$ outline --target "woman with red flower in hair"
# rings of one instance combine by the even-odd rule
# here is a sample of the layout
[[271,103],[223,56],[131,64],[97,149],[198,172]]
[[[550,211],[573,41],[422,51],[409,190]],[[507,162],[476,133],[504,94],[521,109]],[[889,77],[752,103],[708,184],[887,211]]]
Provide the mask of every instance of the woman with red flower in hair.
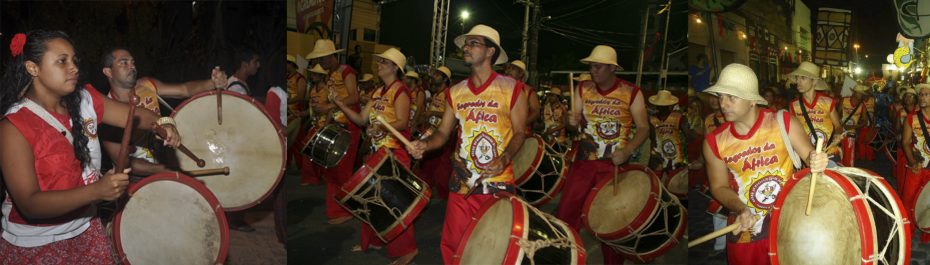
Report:
[[[112,249],[99,219],[95,217],[94,203],[103,200],[115,200],[123,194],[128,184],[128,172],[100,174],[101,152],[96,128],[101,122],[123,128],[131,106],[104,97],[92,87],[83,88],[78,85],[77,58],[70,38],[64,32],[39,30],[15,36],[11,45],[12,60],[7,61],[0,91],[0,165],[7,195],[0,205],[2,232],[0,243],[0,264],[114,264]],[[141,129],[152,129],[149,125],[159,121],[167,130],[166,144],[175,148],[181,142],[177,131],[168,119],[163,121],[154,113],[140,108],[134,112]]]

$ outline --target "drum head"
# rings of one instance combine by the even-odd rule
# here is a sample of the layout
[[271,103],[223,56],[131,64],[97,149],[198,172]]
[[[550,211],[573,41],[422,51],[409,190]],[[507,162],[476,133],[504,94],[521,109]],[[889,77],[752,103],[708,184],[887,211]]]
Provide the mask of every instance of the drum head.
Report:
[[861,263],[860,229],[856,217],[856,213],[850,203],[848,197],[837,183],[828,177],[818,177],[817,187],[814,196],[814,203],[822,206],[814,208],[810,216],[805,215],[810,187],[810,178],[806,177],[798,182],[792,189],[787,191],[781,211],[777,233],[779,260],[780,264],[857,264]]
[[[604,234],[619,231],[632,225],[639,226],[645,218],[640,215],[650,215],[645,212],[648,203],[655,207],[657,191],[654,183],[657,182],[656,177],[644,171],[638,170],[630,170],[621,174],[616,187],[612,178],[602,180],[598,190],[592,190],[585,208],[586,216],[583,218],[590,230],[596,234]],[[614,188],[619,188],[615,193]],[[633,224],[636,219],[638,224]]]
[[673,175],[668,178],[665,184],[668,191],[680,197],[687,198],[688,192],[688,169],[682,169]]
[[927,188],[927,183],[924,183],[914,205],[915,218],[919,229],[925,232],[930,233],[930,189]]
[[199,177],[216,196],[224,208],[232,211],[245,209],[257,204],[271,193],[284,173],[285,153],[283,135],[273,123],[270,117],[256,101],[233,92],[224,91],[222,97],[223,123],[218,125],[216,91],[209,91],[199,94],[182,103],[172,115],[175,120],[184,145],[207,163],[204,168],[198,167],[195,162],[179,151],[176,151],[182,171],[228,167],[231,174]]
[[533,174],[540,163],[544,152],[544,142],[537,136],[533,135],[527,137],[517,154],[513,158],[512,162],[513,168],[514,181],[518,186],[524,182]]
[[498,199],[482,214],[478,216],[478,220],[470,234],[466,234],[461,244],[465,244],[464,249],[461,253],[460,264],[501,264],[505,259],[507,253],[510,248],[511,235],[514,229],[514,207],[509,200],[503,199]]
[[217,264],[225,262],[229,241],[229,232],[225,215],[219,207],[219,203],[204,185],[186,176],[169,173],[163,173],[148,177],[130,187],[129,191],[130,197],[124,208],[114,218],[114,240],[121,260],[134,264]]

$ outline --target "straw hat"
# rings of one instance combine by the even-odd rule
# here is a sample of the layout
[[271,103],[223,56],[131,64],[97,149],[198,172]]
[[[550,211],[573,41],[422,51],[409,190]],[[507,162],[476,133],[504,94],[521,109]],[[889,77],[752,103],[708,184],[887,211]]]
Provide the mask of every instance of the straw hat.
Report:
[[488,39],[498,47],[496,47],[499,51],[499,56],[496,62],[494,62],[494,65],[506,63],[509,59],[506,53],[502,47],[501,48],[499,33],[494,29],[488,26],[481,24],[475,26],[467,33],[459,36],[454,39],[454,43],[460,48],[463,47],[468,36],[480,36],[484,37]]
[[442,73],[449,79],[451,79],[452,75],[451,71],[448,67],[444,66],[441,66],[437,68],[437,72],[438,71]]
[[676,96],[672,95],[670,91],[666,90],[660,90],[656,95],[650,96],[648,100],[650,104],[658,106],[669,106],[677,104],[679,100]]
[[410,72],[406,72],[405,76],[407,77],[416,78],[414,79],[419,79],[419,76],[417,72],[415,71],[408,71]]
[[559,95],[563,93],[562,92],[560,88],[556,87],[552,87],[548,92],[551,94]]
[[618,70],[623,70],[623,67],[620,67],[617,62],[617,54],[615,50],[611,47],[604,45],[597,45],[592,51],[589,56],[580,60],[584,64],[596,63],[607,64],[613,65],[618,67]]
[[288,54],[286,57],[287,62],[291,62],[292,63],[297,64],[296,59],[296,57],[292,55]]
[[525,63],[520,60],[515,60],[510,63],[510,64],[519,68],[525,72],[526,72],[526,67]]
[[398,50],[394,48],[390,48],[379,54],[375,54],[375,56],[386,59],[393,62],[401,71],[402,73],[405,72],[406,56]]
[[328,39],[318,39],[315,43],[313,50],[308,54],[306,55],[305,59],[309,60],[325,56],[344,51],[344,49],[335,50],[335,46],[333,41]]
[[930,89],[930,84],[928,84],[922,83],[917,85],[915,90],[914,92],[916,95],[918,90],[919,91],[923,89]]
[[769,104],[764,98],[759,95],[758,84],[758,79],[752,69],[745,65],[734,63],[726,66],[721,72],[716,84],[703,91],[714,95],[725,94],[732,95],[745,100],[756,101],[763,105]]
[[578,81],[588,81],[592,80],[591,77],[592,76],[588,73],[582,73],[584,74],[580,74],[578,77],[574,77],[573,80]]
[[820,79],[820,67],[813,63],[809,62],[802,62],[796,70],[788,74],[788,76],[803,76],[808,77],[814,79]]
[[819,79],[815,82],[814,87],[814,89],[817,91],[827,91],[831,89],[829,87],[825,80]]
[[[865,92],[869,91],[870,87],[863,84],[857,84],[853,89],[854,91],[859,92]],[[918,85],[918,89],[919,91],[919,86],[921,85]]]
[[311,73],[324,74],[324,75],[329,73],[324,69],[322,68],[320,64],[316,64],[309,70]]
[[360,80],[358,81],[361,82],[365,82],[372,81],[372,80],[374,76],[371,74],[364,74]]
[[912,94],[916,96],[917,94],[917,92],[913,87],[907,86],[900,95],[900,98],[903,99],[908,94]]

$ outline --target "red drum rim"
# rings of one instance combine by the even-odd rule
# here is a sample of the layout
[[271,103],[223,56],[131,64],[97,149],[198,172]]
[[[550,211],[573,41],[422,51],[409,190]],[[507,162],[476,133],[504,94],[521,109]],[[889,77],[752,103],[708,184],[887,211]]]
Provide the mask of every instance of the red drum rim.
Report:
[[[260,104],[253,98],[242,95],[236,92],[221,90],[207,90],[194,95],[177,106],[170,116],[174,118],[178,112],[191,102],[202,97],[207,97],[221,93],[226,95],[240,98],[251,104],[273,124],[276,124],[273,117],[269,115],[263,104]],[[248,209],[260,203],[269,197],[280,183],[284,174],[285,175],[287,159],[283,159],[282,159],[275,181],[271,188],[256,200],[250,203],[235,207],[223,208],[227,211],[239,211]],[[275,126],[275,131],[279,139],[279,143],[281,148],[281,157],[286,158],[286,153],[287,151],[284,130],[279,126]]]
[[[593,188],[586,198],[582,213],[582,220],[585,227],[599,238],[610,240],[620,239],[631,235],[635,232],[641,230],[646,223],[655,213],[655,210],[658,204],[658,198],[655,196],[648,196],[645,204],[636,217],[627,226],[622,228],[617,231],[608,233],[600,233],[594,232],[589,223],[588,216],[591,206],[598,191],[602,190],[606,185],[612,181],[613,177],[609,177],[601,181]],[[660,190],[658,180],[654,173],[649,169],[640,165],[632,164],[618,166],[619,174],[629,171],[641,171],[652,177],[650,181],[650,194],[660,194]],[[654,209],[651,211],[645,211],[645,209]]]
[[532,163],[528,166],[526,171],[522,174],[518,176],[515,176],[514,180],[515,186],[519,186],[525,184],[536,171],[540,164],[545,151],[545,143],[538,135],[532,134],[534,135],[527,135],[525,140],[535,139],[537,142],[537,146],[535,155]]
[[[868,262],[871,258],[870,256],[875,255],[878,250],[873,246],[879,242],[868,242],[876,236],[874,229],[875,225],[871,217],[867,213],[871,211],[865,200],[855,200],[850,202],[855,213],[855,217],[858,221],[859,232],[862,239],[860,243],[862,251],[860,257],[864,264],[876,264],[873,262]],[[810,173],[810,168],[806,168],[794,174],[787,182],[777,197],[773,208],[769,228],[769,252],[770,262],[774,265],[780,264],[778,258],[778,235],[777,231],[781,212],[781,207],[784,203],[786,196],[794,187],[797,183]],[[827,169],[820,176],[829,178],[839,186],[846,195],[850,197],[862,195],[859,188],[848,180],[845,176],[833,170]],[[902,227],[906,236],[905,245],[905,249],[910,249],[910,240],[911,230],[909,222],[904,216],[905,221]],[[877,178],[877,183],[872,181],[872,184],[877,184],[886,191],[892,191],[890,185],[882,178]],[[892,192],[883,192],[884,194],[892,196],[897,207],[903,211],[904,207],[896,193]],[[910,251],[904,251],[904,256],[901,260],[906,261],[910,261]],[[863,169],[859,169],[868,174],[875,176],[881,176],[871,171]]]
[[[174,181],[184,184],[198,192],[210,205],[214,212],[218,222],[220,230],[220,245],[219,252],[214,264],[221,264],[225,262],[228,254],[230,237],[228,224],[225,213],[218,200],[215,196],[205,185],[194,179],[180,173],[160,173],[145,178],[138,182],[131,185],[126,191],[130,198],[134,193],[147,184],[159,181]],[[121,237],[119,232],[121,227],[122,211],[118,211],[113,220],[113,238],[117,253],[121,262],[125,262],[126,264],[130,264],[122,247]]]
[[512,194],[505,192],[500,192],[493,195],[493,198],[486,201],[479,210],[471,219],[459,243],[459,245],[453,257],[452,264],[456,265],[460,264],[463,253],[468,243],[467,239],[471,237],[479,221],[486,213],[493,206],[498,202],[505,199],[511,204],[513,211],[513,224],[511,228],[511,232],[508,236],[509,240],[505,254],[504,259],[501,264],[516,264],[525,254],[517,243],[519,238],[523,238],[525,233],[524,226],[528,221],[527,212],[518,201],[518,197]]

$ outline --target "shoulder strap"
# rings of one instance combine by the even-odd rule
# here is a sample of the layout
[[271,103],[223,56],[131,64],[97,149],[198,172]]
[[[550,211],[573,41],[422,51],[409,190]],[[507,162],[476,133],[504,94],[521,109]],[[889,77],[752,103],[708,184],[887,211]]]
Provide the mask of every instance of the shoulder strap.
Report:
[[251,92],[248,86],[247,86],[243,83],[240,81],[234,81],[227,86],[227,90],[228,89],[236,85],[242,86],[245,91],[246,89],[247,94],[250,94],[251,96]]
[[[798,102],[803,116],[811,134],[815,135],[816,137],[816,131],[810,118],[806,107],[805,104],[803,96],[801,97],[800,97]],[[815,99],[816,100],[816,96]]]
[[929,148],[930,146],[930,141],[926,141],[926,139],[930,139],[930,134],[928,134],[927,128],[924,119],[924,117],[921,110],[918,110],[917,113],[919,121],[920,126],[923,134],[925,138],[925,144],[927,144]]
[[795,151],[788,136],[785,123],[784,118],[786,111],[782,109],[777,112],[776,118],[776,122],[779,126],[779,131],[781,135],[783,141],[786,146],[789,156],[796,170],[802,168],[801,161],[799,156]]
[[69,142],[69,143],[73,144],[73,137],[70,131],[59,121],[53,117],[50,113],[40,106],[31,100],[27,98],[25,98],[23,105],[25,107],[34,113],[51,126],[62,133]]
[[860,100],[856,106],[854,108],[849,114],[847,117],[846,116],[841,124],[841,125],[845,125],[849,120],[861,106],[862,105],[862,101]]

